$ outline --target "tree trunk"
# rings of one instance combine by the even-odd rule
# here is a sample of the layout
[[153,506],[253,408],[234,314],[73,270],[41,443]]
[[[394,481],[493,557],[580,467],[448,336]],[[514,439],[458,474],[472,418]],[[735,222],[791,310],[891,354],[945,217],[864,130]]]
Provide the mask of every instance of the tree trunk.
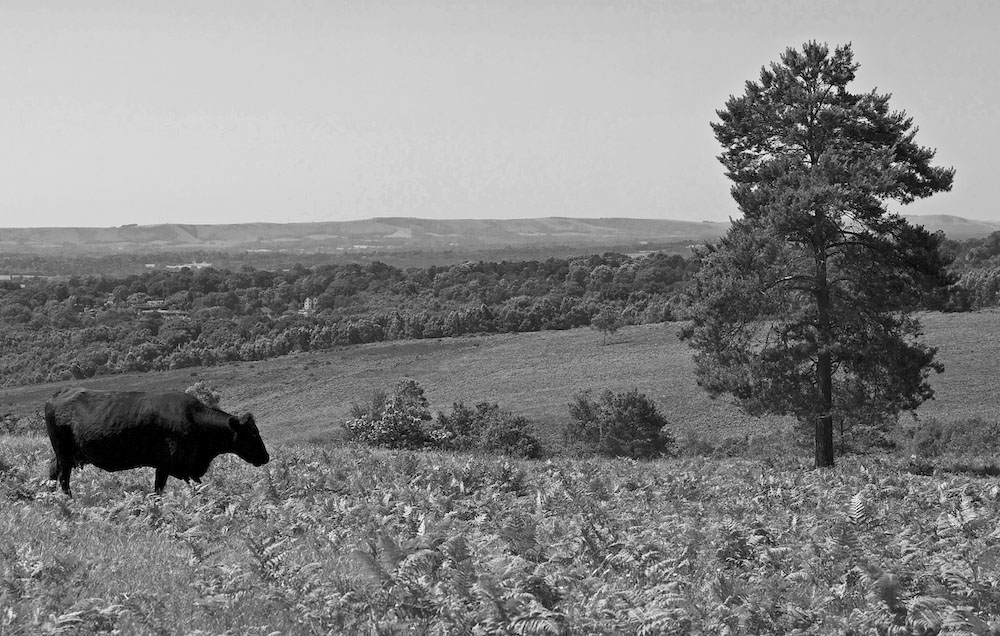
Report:
[[[830,348],[832,337],[829,312],[830,308],[829,292],[824,275],[817,298],[818,335],[817,340],[818,347],[816,373],[819,392],[820,407],[815,426],[815,468],[834,467],[832,374],[833,368]],[[825,262],[822,270],[825,276]]]
[[817,355],[816,376],[819,393],[820,407],[815,422],[815,468],[834,467],[832,374],[833,368],[831,353],[832,331],[830,312],[831,301],[827,272],[827,254],[823,237],[823,223],[826,219],[818,212],[816,220],[816,265],[815,288],[817,307]]
[[829,353],[820,355],[817,371],[820,386],[823,411],[816,417],[815,426],[815,468],[833,467],[835,463],[834,456],[832,404],[832,377]]

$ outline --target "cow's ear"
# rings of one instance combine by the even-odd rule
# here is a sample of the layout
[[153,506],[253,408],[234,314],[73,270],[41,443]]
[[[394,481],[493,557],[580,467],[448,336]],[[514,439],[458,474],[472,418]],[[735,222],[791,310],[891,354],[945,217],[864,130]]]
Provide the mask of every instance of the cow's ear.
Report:
[[256,427],[254,416],[248,412],[240,416],[239,420],[241,425],[246,428],[251,428]]

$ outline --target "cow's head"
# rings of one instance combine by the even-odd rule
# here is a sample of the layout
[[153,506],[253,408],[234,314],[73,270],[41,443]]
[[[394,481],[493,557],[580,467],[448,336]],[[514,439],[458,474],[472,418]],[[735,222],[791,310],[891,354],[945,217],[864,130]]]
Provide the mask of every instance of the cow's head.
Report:
[[230,427],[234,432],[234,452],[241,458],[255,466],[260,466],[269,462],[269,454],[260,436],[252,414],[246,413],[239,417],[231,417],[229,423]]

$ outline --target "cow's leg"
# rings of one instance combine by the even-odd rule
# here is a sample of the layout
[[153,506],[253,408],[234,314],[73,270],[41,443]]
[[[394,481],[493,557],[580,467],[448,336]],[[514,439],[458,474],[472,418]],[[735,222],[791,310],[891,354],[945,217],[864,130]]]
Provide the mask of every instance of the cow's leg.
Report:
[[77,454],[77,450],[71,431],[65,428],[57,428],[52,417],[47,411],[46,419],[54,457],[49,464],[49,479],[58,479],[63,491],[67,494],[71,495],[69,483],[71,473]]
[[73,461],[62,460],[56,459],[59,482],[64,493],[72,497],[70,486],[70,476],[73,466]]
[[168,472],[166,468],[158,467],[156,469],[154,487],[156,495],[162,495],[168,476]]

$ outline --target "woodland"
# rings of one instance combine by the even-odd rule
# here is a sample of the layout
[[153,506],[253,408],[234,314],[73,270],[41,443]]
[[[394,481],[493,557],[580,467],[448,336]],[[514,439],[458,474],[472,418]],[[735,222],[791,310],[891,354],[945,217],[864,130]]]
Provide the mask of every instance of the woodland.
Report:
[[[140,273],[68,275],[79,264],[68,260],[59,275],[29,274],[0,282],[0,386],[12,386],[114,374],[266,359],[298,351],[321,350],[370,342],[586,327],[603,311],[617,317],[619,325],[656,323],[687,318],[685,290],[700,264],[696,257],[662,252],[632,256],[610,252],[606,254],[521,261],[465,261],[458,264],[404,267],[372,262],[302,264],[271,261],[275,269],[258,269],[246,262],[235,269],[207,267],[158,268]],[[927,299],[928,308],[959,312],[1000,305],[1000,232],[987,237],[943,243],[955,281],[945,297]],[[86,258],[91,271],[114,271],[121,264],[122,256]],[[6,255],[6,262],[31,263],[29,255]],[[199,254],[210,259],[219,254]]]
[[382,263],[305,266],[298,264],[283,270],[188,268],[149,271],[142,274],[24,278],[0,283],[0,384],[8,386],[114,374],[265,359],[290,353],[389,340],[452,337],[471,334],[523,332],[586,326],[602,310],[612,309],[623,325],[671,321],[680,309],[682,289],[698,263],[687,257],[658,253],[635,257],[610,253],[584,257],[517,262],[467,262],[450,266],[404,269]]

